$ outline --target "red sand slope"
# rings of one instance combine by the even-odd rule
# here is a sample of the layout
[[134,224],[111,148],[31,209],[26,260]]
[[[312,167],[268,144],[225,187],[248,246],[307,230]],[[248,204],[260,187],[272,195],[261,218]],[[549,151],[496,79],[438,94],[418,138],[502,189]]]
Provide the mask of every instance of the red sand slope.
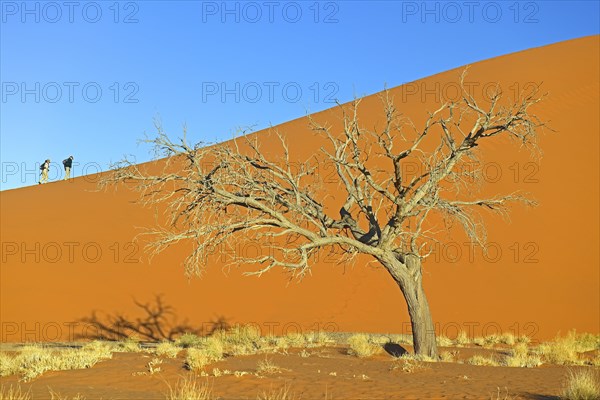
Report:
[[[242,276],[238,270],[222,273],[217,257],[205,277],[187,282],[180,267],[184,254],[174,249],[151,261],[130,243],[140,227],[152,225],[153,212],[131,203],[136,194],[126,191],[95,192],[97,175],[67,181],[1,192],[1,341],[71,340],[83,328],[89,336],[96,332],[80,321],[96,310],[101,318],[120,314],[130,321],[145,314],[133,302],[151,302],[158,293],[174,313],[168,315],[169,323],[209,328],[213,321],[259,323],[265,333],[272,329],[281,332],[311,329],[407,333],[409,325],[402,296],[392,280],[380,269],[360,264],[344,267],[326,259],[313,267],[313,275],[298,283],[287,284],[286,276],[278,271],[259,278]],[[489,192],[504,193],[523,188],[541,203],[536,209],[514,208],[510,223],[494,217],[489,226],[488,239],[495,243],[487,259],[476,249],[472,258],[462,236],[427,260],[425,278],[432,311],[440,332],[453,337],[460,328],[474,335],[490,334],[500,330],[532,335],[537,341],[571,329],[595,332],[600,330],[599,224],[599,36],[592,36],[478,62],[471,67],[467,81],[478,83],[477,90],[489,82],[499,82],[507,93],[530,82],[541,82],[549,97],[536,112],[558,132],[543,135],[540,142],[544,155],[538,166],[523,152],[508,163],[503,155],[515,149],[504,142],[482,149],[488,165]],[[436,90],[452,98],[461,67],[393,89],[398,108],[418,124],[439,100]],[[278,126],[302,160],[320,147],[308,128],[305,117]],[[362,102],[361,119],[368,126],[381,118],[380,100],[373,95]],[[330,109],[317,115],[320,121],[337,122],[338,111]],[[266,150],[274,142],[265,140]]]

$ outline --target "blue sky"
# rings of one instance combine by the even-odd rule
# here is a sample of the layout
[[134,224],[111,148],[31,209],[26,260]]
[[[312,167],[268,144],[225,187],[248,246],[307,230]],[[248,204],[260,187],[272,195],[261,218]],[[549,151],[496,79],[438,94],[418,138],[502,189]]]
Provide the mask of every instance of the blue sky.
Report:
[[186,123],[191,141],[220,141],[229,139],[238,127],[253,126],[260,129],[331,107],[335,99],[343,102],[390,87],[479,60],[565,40],[599,33],[599,1],[459,1],[455,2],[371,1],[70,1],[0,1],[0,34],[0,154],[2,171],[0,189],[4,190],[37,184],[39,162],[52,158],[51,180],[62,178],[61,160],[72,154],[75,158],[74,176],[106,170],[109,164],[131,154],[140,162],[152,158],[148,148],[136,144],[145,132],[152,135],[154,118],[160,118],[166,131],[176,138]]

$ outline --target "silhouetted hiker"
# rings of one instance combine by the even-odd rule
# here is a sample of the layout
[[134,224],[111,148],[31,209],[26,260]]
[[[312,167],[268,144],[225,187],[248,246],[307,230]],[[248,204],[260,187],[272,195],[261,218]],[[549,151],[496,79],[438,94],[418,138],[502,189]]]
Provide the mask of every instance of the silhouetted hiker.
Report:
[[40,166],[41,174],[39,184],[47,183],[48,181],[48,175],[50,163],[51,159],[46,159],[42,165]]
[[70,173],[72,165],[73,156],[70,156],[70,157],[62,161],[65,169],[65,173],[64,180],[66,180],[70,178]]

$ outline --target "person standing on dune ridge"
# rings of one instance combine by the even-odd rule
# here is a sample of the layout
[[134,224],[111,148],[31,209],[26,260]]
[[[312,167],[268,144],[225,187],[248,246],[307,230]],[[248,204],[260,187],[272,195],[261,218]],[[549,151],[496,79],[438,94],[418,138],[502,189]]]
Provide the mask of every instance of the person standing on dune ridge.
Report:
[[65,175],[63,180],[68,180],[70,177],[70,173],[72,165],[73,156],[68,156],[70,157],[64,160],[63,159],[63,163],[65,171]]
[[50,159],[46,159],[42,165],[40,166],[41,174],[39,184],[43,184],[48,182],[48,174],[51,160]]

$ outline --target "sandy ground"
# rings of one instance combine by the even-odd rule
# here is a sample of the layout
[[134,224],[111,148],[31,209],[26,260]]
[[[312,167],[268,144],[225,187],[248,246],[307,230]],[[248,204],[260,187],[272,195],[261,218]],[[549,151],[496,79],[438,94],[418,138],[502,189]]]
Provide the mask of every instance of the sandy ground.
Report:
[[[287,387],[294,399],[491,399],[520,399],[545,400],[558,399],[568,372],[587,367],[571,367],[548,365],[532,368],[520,368],[476,366],[454,362],[420,363],[424,368],[409,372],[393,369],[394,359],[385,353],[367,358],[359,358],[347,354],[347,349],[342,346],[305,349],[289,349],[286,354],[232,356],[203,368],[209,376],[203,377],[184,369],[183,352],[176,358],[161,358],[160,371],[150,374],[147,365],[155,356],[143,353],[115,353],[112,359],[100,362],[90,369],[68,371],[48,372],[30,382],[20,384],[16,376],[0,379],[5,388],[20,385],[22,391],[30,391],[33,400],[50,398],[49,389],[58,394],[70,398],[79,394],[88,399],[161,399],[184,378],[195,378],[201,384],[208,383],[215,399],[256,399],[257,395]],[[457,351],[457,360],[465,360],[476,354],[487,356],[504,354],[502,349],[462,348],[442,348],[442,350]],[[258,363],[266,358],[280,368],[280,372],[269,374],[257,374]],[[232,372],[228,375],[214,377],[214,369]],[[242,377],[233,376],[234,371],[245,372]],[[412,350],[410,346],[404,346],[408,351]]]

